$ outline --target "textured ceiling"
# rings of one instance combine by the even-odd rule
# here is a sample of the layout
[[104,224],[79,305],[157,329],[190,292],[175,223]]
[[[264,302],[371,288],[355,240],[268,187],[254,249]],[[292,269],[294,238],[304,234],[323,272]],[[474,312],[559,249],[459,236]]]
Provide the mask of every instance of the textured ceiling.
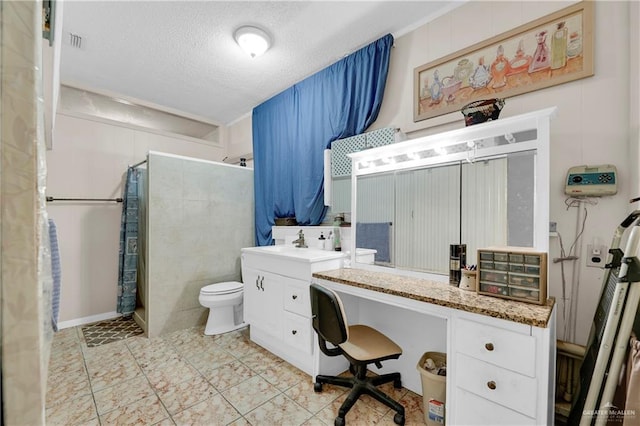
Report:
[[[61,83],[117,94],[196,115],[220,124],[227,124],[250,112],[256,105],[359,48],[388,33],[396,35],[412,29],[456,5],[453,1],[342,1],[338,2],[276,1],[247,2],[239,1],[83,1],[65,0],[64,5]],[[233,30],[246,24],[260,26],[272,36],[274,46],[262,56],[251,60],[233,41]],[[69,46],[69,32],[83,37],[81,50]]]

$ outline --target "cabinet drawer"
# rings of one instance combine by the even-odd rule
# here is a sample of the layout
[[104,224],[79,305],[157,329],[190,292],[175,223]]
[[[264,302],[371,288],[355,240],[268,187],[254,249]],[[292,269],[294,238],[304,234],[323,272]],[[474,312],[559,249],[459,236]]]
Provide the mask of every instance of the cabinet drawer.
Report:
[[537,392],[537,382],[535,378],[528,377],[475,359],[459,353],[456,359],[456,387],[464,389],[492,402],[502,405],[527,416],[534,418],[536,414]]
[[539,300],[539,290],[535,289],[510,286],[509,287],[509,295],[515,297],[523,299],[530,299],[533,301]]
[[513,273],[509,273],[509,284],[523,287],[540,288],[540,280],[538,276],[526,275],[519,274]]
[[508,281],[508,277],[507,273],[498,272],[494,271],[480,271],[480,280],[483,281],[506,284]]
[[481,280],[480,285],[480,290],[485,293],[501,295],[508,295],[508,289],[507,285],[502,284],[490,283],[482,282]]
[[508,255],[507,253],[495,252],[493,255],[495,261],[506,262],[509,260]]
[[534,265],[540,265],[541,263],[541,256],[539,255],[524,255],[524,263]]
[[494,268],[494,262],[492,261],[481,261],[479,262],[481,269],[486,270],[493,270]]
[[509,253],[509,262],[522,263],[524,262],[524,255],[520,254]]
[[497,271],[505,271],[505,272],[509,270],[509,263],[501,262],[496,262],[494,263],[494,267],[493,269]]
[[462,319],[456,321],[455,339],[456,351],[490,363],[531,377],[535,377],[535,361],[536,341],[535,337],[496,327],[477,323]]
[[488,425],[497,426],[520,426],[528,425],[533,426],[540,423],[534,419],[523,415],[506,407],[499,405],[465,390],[460,388],[456,388],[455,424],[473,426],[471,425],[484,426]]
[[289,312],[285,312],[284,315],[283,332],[284,342],[288,345],[293,347],[298,350],[311,355],[312,353],[312,334],[311,319]]
[[309,284],[305,282],[290,281],[286,283],[284,291],[284,310],[310,318],[311,316],[309,293]]
[[494,256],[493,252],[487,252],[481,251],[480,250],[479,255],[480,260],[487,261],[492,261],[494,260]]

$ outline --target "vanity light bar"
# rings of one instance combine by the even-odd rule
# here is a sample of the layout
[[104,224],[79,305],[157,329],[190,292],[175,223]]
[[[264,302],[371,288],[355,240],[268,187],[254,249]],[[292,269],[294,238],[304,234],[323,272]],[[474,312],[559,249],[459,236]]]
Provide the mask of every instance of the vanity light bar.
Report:
[[[484,145],[479,141],[467,141],[463,142],[457,141],[453,141],[438,144],[438,146],[430,146],[411,152],[388,153],[391,155],[381,157],[377,156],[370,158],[364,158],[357,163],[359,169],[363,169],[376,166],[382,166],[397,163],[402,163],[410,161],[414,161],[457,153],[464,153]],[[388,145],[387,147],[393,148],[393,145]]]
[[[357,167],[353,168],[356,174],[368,174],[372,170],[378,171],[387,167],[391,167],[390,164],[383,164],[381,159],[391,157],[403,167],[413,167],[424,162],[430,163],[430,157],[437,158],[440,154],[434,152],[435,147],[445,147],[448,153],[446,157],[460,153],[465,157],[470,149],[482,149],[483,153],[487,150],[493,151],[494,140],[501,139],[508,145],[517,142],[519,144],[533,142],[537,139],[537,135],[523,141],[518,140],[513,136],[521,133],[525,134],[531,130],[540,129],[540,125],[556,114],[557,107],[552,107],[545,109],[462,128],[444,133],[427,136],[350,154],[349,156]],[[500,148],[496,154],[504,151]]]
[[468,152],[477,146],[482,146],[482,144],[471,141],[469,142],[457,143],[453,145],[444,144],[433,148],[424,149],[420,151],[405,153],[375,159],[365,159],[358,161],[358,168],[363,169],[376,166],[382,166],[397,163],[402,163],[435,157],[464,152]]
[[[529,141],[522,141],[517,144],[517,149],[515,144],[503,144],[470,148],[465,144],[460,144],[443,148],[437,148],[441,153],[436,152],[436,149],[430,149],[411,154],[401,154],[395,155],[393,163],[384,161],[389,161],[389,157],[374,159],[360,160],[356,162],[355,176],[360,175],[425,167],[437,164],[445,164],[460,161],[465,161],[471,163],[477,160],[484,160],[502,157],[512,152],[526,151],[538,149],[538,140],[534,139]],[[448,151],[445,154],[443,150]]]

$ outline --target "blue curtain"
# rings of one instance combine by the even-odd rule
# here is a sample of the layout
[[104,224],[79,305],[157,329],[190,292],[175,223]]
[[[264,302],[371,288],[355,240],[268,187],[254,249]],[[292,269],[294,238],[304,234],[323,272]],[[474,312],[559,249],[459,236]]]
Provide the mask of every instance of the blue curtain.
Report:
[[377,118],[382,101],[388,72],[390,53],[394,38],[389,34],[291,87],[254,108],[252,117],[253,137],[256,237],[256,244],[261,246],[272,244],[271,229],[277,217],[295,217],[301,225],[318,225],[323,219],[327,211],[323,201],[323,152],[334,140],[351,136],[364,132]]
[[127,172],[122,207],[120,239],[117,312],[126,315],[130,315],[135,311],[136,303],[138,256],[138,209],[139,205],[138,186],[138,180],[139,170],[130,167]]

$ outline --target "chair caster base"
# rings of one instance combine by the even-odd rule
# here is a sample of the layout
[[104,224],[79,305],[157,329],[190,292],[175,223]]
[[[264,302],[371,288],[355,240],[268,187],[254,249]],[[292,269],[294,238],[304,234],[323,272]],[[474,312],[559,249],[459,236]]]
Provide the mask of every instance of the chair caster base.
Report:
[[318,393],[321,392],[322,392],[322,387],[323,389],[322,383],[315,382],[314,385],[314,392]]
[[394,415],[394,423],[398,425],[404,425],[405,423],[405,416],[399,413],[398,413]]

